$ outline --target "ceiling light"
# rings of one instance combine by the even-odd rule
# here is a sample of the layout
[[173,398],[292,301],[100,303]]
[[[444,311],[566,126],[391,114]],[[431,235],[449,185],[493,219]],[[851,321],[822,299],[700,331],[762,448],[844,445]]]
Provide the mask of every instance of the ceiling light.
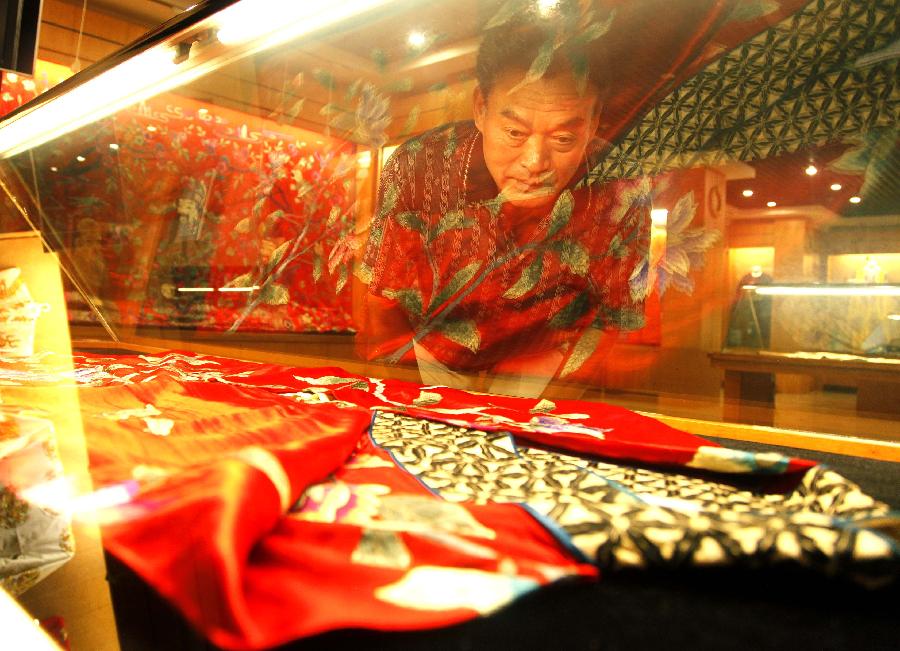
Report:
[[858,204],[861,202],[861,198],[858,196],[854,196],[850,197],[849,202],[853,204]]
[[50,171],[54,172],[58,172],[58,167],[54,166],[51,166],[50,169]]
[[668,214],[668,210],[663,208],[651,209],[651,224],[657,226],[666,226]]
[[86,158],[82,155],[78,155],[77,157],[76,155],[76,160],[79,162],[85,162]]
[[777,203],[774,201],[768,201],[766,204],[766,206],[771,208],[777,206]]
[[746,189],[742,191],[742,196],[747,197],[752,197],[754,193],[752,189]]
[[839,183],[834,183],[830,185],[830,189],[833,191],[838,191],[842,189],[842,185]]
[[415,48],[419,48],[425,45],[426,41],[426,37],[424,33],[420,31],[413,31],[408,34],[407,41],[410,46]]
[[812,163],[805,168],[805,173],[810,176],[813,176],[818,173],[818,169]]
[[537,4],[538,12],[542,17],[547,17],[558,7],[560,0],[537,0]]
[[119,145],[116,143],[110,143],[109,145],[109,149],[114,150],[114,151],[119,149]]

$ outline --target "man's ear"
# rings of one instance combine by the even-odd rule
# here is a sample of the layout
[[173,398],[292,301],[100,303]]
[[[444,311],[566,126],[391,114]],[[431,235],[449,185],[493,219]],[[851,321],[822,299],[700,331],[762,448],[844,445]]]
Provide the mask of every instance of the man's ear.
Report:
[[477,129],[483,133],[484,129],[484,123],[486,111],[486,100],[480,86],[476,86],[473,92],[473,105],[474,121]]

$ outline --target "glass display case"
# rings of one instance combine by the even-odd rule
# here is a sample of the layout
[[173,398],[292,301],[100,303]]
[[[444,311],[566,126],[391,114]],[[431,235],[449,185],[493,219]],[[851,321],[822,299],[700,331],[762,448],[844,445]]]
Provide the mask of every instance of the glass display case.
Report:
[[[822,577],[833,573],[881,585],[897,573],[896,481],[900,427],[900,216],[896,2],[885,0],[676,1],[644,0],[339,0],[325,4],[244,0],[200,3],[109,58],[80,72],[12,112],[0,124],[0,474],[3,485],[0,580],[34,612],[57,608],[77,563],[88,564],[94,611],[68,616],[85,647],[152,648],[143,618],[128,614],[138,600],[161,599],[213,644],[225,648],[265,648],[346,628],[407,631],[459,624],[551,582],[588,582],[604,573],[705,566],[765,567],[790,590],[825,582],[821,595],[858,590]],[[490,633],[407,640],[423,646],[472,635],[484,647],[500,629],[553,630],[547,617],[525,625],[516,609],[509,619],[487,618]],[[725,627],[745,600],[710,583],[708,614]],[[869,635],[890,634],[883,593],[864,593]],[[120,634],[115,641],[90,637],[112,604]],[[751,609],[760,623],[781,607],[761,592]],[[786,643],[824,623],[809,613],[801,628],[776,634]],[[351,636],[322,642],[400,644],[400,638]],[[105,561],[120,582],[111,599],[101,580]],[[633,596],[646,588],[613,578],[610,590]],[[574,646],[597,640],[582,623],[572,631]],[[639,643],[632,620],[615,643]],[[686,596],[680,583],[657,604]],[[597,605],[615,593],[591,593]]]

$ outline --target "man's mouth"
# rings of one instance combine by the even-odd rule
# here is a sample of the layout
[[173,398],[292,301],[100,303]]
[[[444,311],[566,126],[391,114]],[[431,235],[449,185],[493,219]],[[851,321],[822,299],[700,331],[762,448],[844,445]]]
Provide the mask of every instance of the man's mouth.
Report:
[[509,190],[516,194],[541,195],[549,193],[553,191],[554,185],[551,179],[546,179],[534,181],[529,180],[525,181],[517,179],[511,179],[508,185]]

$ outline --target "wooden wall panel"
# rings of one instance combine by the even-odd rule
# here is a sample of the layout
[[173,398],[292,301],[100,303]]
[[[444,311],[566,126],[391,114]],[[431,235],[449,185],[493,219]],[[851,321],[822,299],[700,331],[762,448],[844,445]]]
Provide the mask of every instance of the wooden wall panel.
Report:
[[[44,0],[39,40],[38,57],[59,64],[71,66],[75,59],[79,31],[81,23],[82,3],[74,3],[61,0]],[[138,38],[153,26],[140,24],[94,10],[89,3],[84,22],[84,30],[79,58],[83,68],[99,60]]]

